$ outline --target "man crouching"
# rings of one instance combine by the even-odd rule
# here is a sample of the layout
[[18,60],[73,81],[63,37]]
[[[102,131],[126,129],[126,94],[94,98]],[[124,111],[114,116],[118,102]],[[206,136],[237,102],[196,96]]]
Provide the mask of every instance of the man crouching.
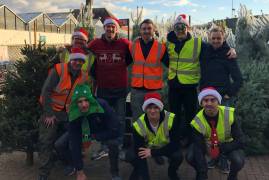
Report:
[[222,160],[228,158],[231,162],[229,174],[227,180],[238,180],[237,176],[239,171],[243,168],[244,164],[244,154],[243,149],[245,142],[245,138],[239,123],[235,116],[235,109],[231,107],[220,106],[222,98],[220,94],[212,87],[208,87],[201,91],[198,97],[200,104],[203,108],[194,118],[191,122],[193,139],[193,145],[191,145],[188,151],[186,156],[186,160],[195,168],[196,172],[196,180],[204,180],[208,179],[207,173],[210,163],[207,164],[206,159],[206,155],[209,155],[211,162],[215,161],[217,162],[219,161],[221,169],[224,169],[223,166],[228,166],[228,164]]
[[118,143],[117,139],[120,135],[119,128],[119,121],[115,113],[112,109],[107,102],[101,99],[96,99],[92,96],[91,91],[89,86],[85,85],[78,85],[75,89],[72,98],[71,105],[69,113],[69,135],[71,148],[71,152],[74,166],[77,172],[77,180],[86,180],[87,178],[83,170],[82,149],[82,144],[85,145],[89,144],[90,141],[95,140],[105,142],[107,143],[109,150],[110,171],[112,176],[112,180],[122,180],[119,176],[118,161],[118,156],[119,152],[118,147]]
[[133,127],[134,149],[127,153],[127,160],[129,160],[134,167],[134,168],[130,177],[130,180],[136,180],[140,178],[144,180],[149,180],[150,178],[147,163],[147,158],[152,157],[156,159],[165,156],[169,159],[168,175],[171,180],[180,180],[177,174],[177,170],[183,160],[182,153],[180,149],[180,134],[178,121],[175,120],[175,115],[172,113],[163,110],[163,104],[159,93],[147,93],[142,108],[145,113],[141,115],[137,121],[133,123]]

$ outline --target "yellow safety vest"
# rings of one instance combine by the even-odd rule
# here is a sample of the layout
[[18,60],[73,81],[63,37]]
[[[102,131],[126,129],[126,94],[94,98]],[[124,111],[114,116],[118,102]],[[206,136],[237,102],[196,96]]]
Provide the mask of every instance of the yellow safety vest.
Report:
[[169,56],[169,64],[168,79],[170,80],[175,79],[176,75],[180,83],[185,84],[195,84],[199,82],[200,78],[200,68],[199,57],[201,50],[201,45],[202,41],[201,38],[194,38],[192,37],[191,39],[185,42],[184,46],[181,50],[180,53],[175,52],[175,44],[170,42],[167,42],[167,49]]
[[[217,127],[216,129],[219,141],[221,143],[227,142],[231,142],[233,139],[231,135],[231,127],[234,122],[234,108],[222,106],[219,106],[219,111]],[[211,140],[210,139],[211,133],[211,128],[209,124],[205,118],[203,113],[204,109],[202,109],[194,118],[190,123],[192,127],[193,127],[204,136],[207,141]]]
[[[90,70],[92,66],[92,65],[94,62],[95,57],[91,52],[90,54],[86,56],[86,58],[85,62],[82,67],[82,70],[85,72],[90,72]],[[63,52],[60,53],[59,58],[60,56],[60,61],[63,63],[67,63],[69,60],[69,56],[70,52],[66,49],[64,49]]]
[[146,124],[145,119],[145,114],[141,115],[137,121],[133,123],[133,126],[134,128],[140,136],[144,137],[145,141],[147,142],[147,146],[151,148],[160,148],[166,145],[170,142],[169,136],[169,132],[173,124],[175,114],[165,111],[165,117],[161,124],[160,124],[156,133],[156,134],[149,130]]

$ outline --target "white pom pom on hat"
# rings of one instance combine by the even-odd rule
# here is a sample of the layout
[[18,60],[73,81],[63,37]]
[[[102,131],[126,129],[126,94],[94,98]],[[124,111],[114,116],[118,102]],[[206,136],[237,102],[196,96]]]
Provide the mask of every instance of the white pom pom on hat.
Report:
[[198,97],[199,104],[201,105],[201,103],[204,97],[209,96],[209,95],[213,96],[218,99],[219,104],[221,104],[222,97],[217,90],[213,87],[207,87],[203,89],[202,90],[199,94]]

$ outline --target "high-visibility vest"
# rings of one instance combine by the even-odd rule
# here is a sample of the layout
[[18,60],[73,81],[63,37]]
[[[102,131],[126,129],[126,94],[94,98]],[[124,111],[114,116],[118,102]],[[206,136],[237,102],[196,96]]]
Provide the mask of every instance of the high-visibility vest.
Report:
[[133,126],[134,128],[140,136],[144,137],[148,147],[153,148],[158,148],[162,147],[166,145],[170,142],[169,133],[169,132],[172,127],[175,115],[175,114],[165,111],[165,117],[161,124],[159,126],[156,133],[154,133],[148,129],[148,128],[145,121],[145,114],[141,115],[137,121],[133,123]]
[[201,50],[201,42],[202,42],[201,38],[194,38],[192,37],[191,39],[185,42],[184,46],[178,54],[175,50],[175,44],[170,42],[167,42],[167,49],[169,56],[169,64],[168,79],[171,80],[175,78],[177,76],[178,79],[181,84],[196,84],[199,82],[200,78],[200,68],[199,57]]
[[146,59],[145,58],[142,51],[140,44],[140,40],[136,39],[132,44],[131,42],[129,48],[132,55],[133,59],[134,62],[132,67],[131,84],[132,87],[144,87],[148,89],[161,89],[163,86],[163,70],[161,62],[161,60],[164,54],[165,50],[165,45],[162,44],[155,40],[154,41],[150,51]]
[[[73,92],[77,84],[82,84],[88,81],[88,73],[81,71],[80,75],[78,77],[72,86],[70,73],[68,71],[68,64],[66,63],[60,63],[55,65],[55,68],[56,72],[59,76],[59,81],[57,85],[53,90],[51,93],[51,106],[54,111],[64,111],[68,112],[71,99]],[[41,104],[43,104],[44,99],[43,95],[41,95],[40,100]]]
[[[93,62],[94,64],[95,56],[91,53],[87,55],[86,58],[85,62],[82,66],[82,70],[85,72],[90,72],[90,70],[92,66]],[[63,63],[68,63],[69,61],[70,52],[66,49],[64,49],[59,55],[60,59],[60,62]]]
[[[231,135],[231,127],[234,122],[234,108],[222,106],[219,106],[218,108],[219,110],[217,126],[216,130],[217,132],[218,139],[220,143],[229,142],[231,142],[233,139]],[[204,136],[207,141],[210,141],[211,131],[211,127],[204,116],[204,109],[202,109],[194,118],[190,123],[192,127],[193,127],[200,133]]]

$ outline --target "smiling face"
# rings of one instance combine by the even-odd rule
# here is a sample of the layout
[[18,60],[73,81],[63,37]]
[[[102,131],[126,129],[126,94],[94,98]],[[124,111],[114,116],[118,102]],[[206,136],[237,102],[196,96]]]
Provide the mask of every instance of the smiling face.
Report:
[[175,24],[174,27],[174,31],[178,39],[185,39],[183,38],[187,37],[188,29],[187,25],[183,23],[177,23],[179,24]]
[[71,68],[76,71],[77,71],[81,70],[82,66],[83,65],[85,61],[81,59],[72,59],[74,60],[70,60]]
[[146,23],[142,23],[140,27],[140,32],[141,36],[144,41],[148,41],[152,39],[154,35],[155,29],[154,30],[154,25],[151,23],[150,23],[144,22]]
[[218,31],[219,32],[211,32],[209,36],[210,42],[210,43],[214,49],[220,48],[223,44],[224,40],[224,34],[222,32]]
[[86,40],[82,38],[84,37],[77,35],[76,35],[72,37],[72,46],[75,47],[85,47],[86,45]]
[[146,108],[146,113],[149,120],[155,121],[160,119],[160,108],[154,104],[149,104]]
[[111,40],[115,39],[117,32],[117,26],[114,24],[111,23],[104,26],[105,33],[105,37],[109,40]]

